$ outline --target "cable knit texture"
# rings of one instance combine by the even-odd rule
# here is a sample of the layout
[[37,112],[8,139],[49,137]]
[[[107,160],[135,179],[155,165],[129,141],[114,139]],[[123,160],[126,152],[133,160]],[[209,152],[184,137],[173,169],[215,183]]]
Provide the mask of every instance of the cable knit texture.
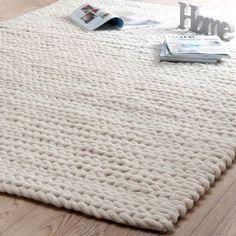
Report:
[[74,0],[64,0],[40,10],[0,23],[0,167],[0,191],[33,199],[82,212],[89,215],[125,224],[161,231],[171,231],[178,219],[186,214],[226,168],[230,166],[235,157],[236,145],[236,87],[235,44],[229,43],[232,57],[219,64],[160,63],[158,59],[159,45],[162,41],[162,34],[168,32],[182,32],[176,28],[178,24],[178,7],[174,7],[122,1],[101,0],[95,2],[107,8],[132,9],[154,17],[163,23],[159,28],[155,27],[123,30],[84,32],[66,17],[83,2]]

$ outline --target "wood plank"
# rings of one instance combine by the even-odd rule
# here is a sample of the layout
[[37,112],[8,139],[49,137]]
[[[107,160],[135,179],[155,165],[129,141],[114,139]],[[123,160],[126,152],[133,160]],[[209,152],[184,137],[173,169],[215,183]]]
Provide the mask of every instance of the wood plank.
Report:
[[59,235],[63,236],[70,235],[79,235],[84,236],[91,235],[120,236],[124,235],[135,236],[156,236],[158,234],[147,230],[137,229],[133,227],[125,226],[111,222],[94,218],[72,211],[61,209],[34,201],[5,194],[0,194],[0,235],[9,236],[30,236]]
[[32,11],[50,4],[57,1],[58,0],[0,0],[0,20],[5,20],[11,18],[29,11]]
[[[219,180],[214,183],[214,184],[195,206],[179,223],[176,227],[174,235],[185,236],[216,236],[212,233],[216,231],[217,226],[221,222],[213,221],[209,214],[213,214],[221,216],[223,219],[227,214],[228,207],[233,208],[235,203],[235,198],[233,195],[229,195],[233,192],[236,192],[236,185],[233,183],[236,182],[236,164],[234,163],[231,168],[230,168],[221,176]],[[218,205],[222,204],[222,200],[227,207],[224,209],[218,208]],[[225,222],[225,223],[231,225],[233,221]],[[204,231],[201,230],[204,224],[205,226]]]
[[[29,11],[32,11],[45,6],[53,3],[57,1],[58,0],[0,0],[0,20],[5,20],[11,18]],[[234,3],[233,1],[235,0],[220,0],[214,1],[216,0],[184,0],[184,2],[194,3],[199,5],[203,5],[212,9],[222,9],[226,10],[228,6],[232,5],[232,7]],[[179,0],[137,0],[135,1],[140,1],[152,3],[156,3],[170,5],[177,5]]]
[[[210,211],[208,213],[206,217],[202,219],[202,223],[198,225],[199,226],[193,230],[192,235],[199,235],[206,236],[210,235],[219,236],[235,236],[236,234],[236,199],[235,195],[236,191],[236,182],[234,182],[228,189],[223,196],[217,203],[214,208]],[[212,225],[215,227],[208,227]]]
[[[99,220],[82,214],[54,207],[31,200],[16,197],[5,194],[0,194],[0,235],[9,236],[29,236],[34,235],[38,236],[57,235],[67,236],[68,235],[87,236],[91,235],[118,236],[126,235],[131,236],[159,236],[156,232],[129,227],[103,220]],[[235,196],[236,188],[236,164],[234,164],[214,185],[208,192],[196,205],[176,227],[175,231],[168,235],[177,236],[234,236],[236,231],[236,200]]]

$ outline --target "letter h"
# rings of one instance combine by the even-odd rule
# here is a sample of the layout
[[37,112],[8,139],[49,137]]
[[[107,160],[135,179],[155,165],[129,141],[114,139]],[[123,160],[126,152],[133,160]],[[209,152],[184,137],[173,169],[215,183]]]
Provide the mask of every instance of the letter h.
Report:
[[[180,23],[179,27],[183,29],[185,29],[185,23],[187,19],[190,19],[191,20],[191,24],[190,26],[191,30],[194,30],[195,28],[195,20],[196,18],[199,14],[199,7],[193,5],[189,5],[187,4],[183,2],[179,2],[180,8]],[[191,11],[191,15],[186,15],[186,7],[188,11],[188,7],[190,6]]]

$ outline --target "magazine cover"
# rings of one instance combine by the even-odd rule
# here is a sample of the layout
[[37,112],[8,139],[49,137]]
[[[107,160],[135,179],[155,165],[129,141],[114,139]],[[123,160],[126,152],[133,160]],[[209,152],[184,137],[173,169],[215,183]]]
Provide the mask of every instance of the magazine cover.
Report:
[[202,54],[200,53],[209,54],[217,54],[226,55],[229,53],[228,52],[224,46],[222,41],[218,36],[214,35],[213,36],[209,35],[187,35],[183,36],[179,35],[173,35],[169,34],[171,35],[165,35],[165,41],[169,49],[172,54],[187,54],[191,53]]

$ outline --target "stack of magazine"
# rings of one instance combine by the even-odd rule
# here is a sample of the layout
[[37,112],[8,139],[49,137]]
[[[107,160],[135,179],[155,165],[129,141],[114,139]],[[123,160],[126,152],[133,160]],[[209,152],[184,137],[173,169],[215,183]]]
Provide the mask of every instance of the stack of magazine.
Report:
[[164,36],[164,41],[161,46],[160,53],[160,61],[184,62],[189,62],[212,63],[216,63],[222,61],[222,59],[230,56],[227,50],[224,46],[224,44],[218,36],[214,35],[213,36],[207,35],[182,35],[168,34]]

